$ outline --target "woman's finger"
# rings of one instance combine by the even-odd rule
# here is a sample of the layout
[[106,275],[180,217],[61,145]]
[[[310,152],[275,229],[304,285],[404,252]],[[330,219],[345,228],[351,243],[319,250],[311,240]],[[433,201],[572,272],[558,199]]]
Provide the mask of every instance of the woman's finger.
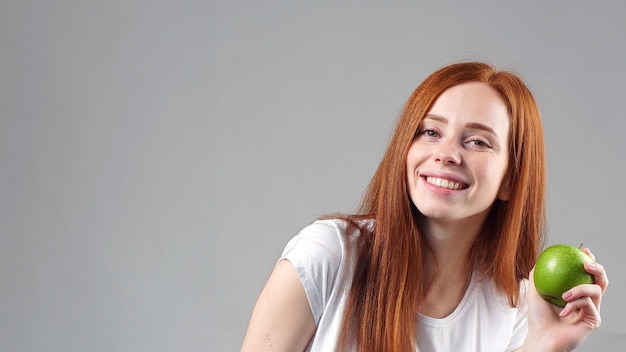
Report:
[[562,297],[565,301],[569,303],[582,298],[590,298],[596,310],[600,311],[600,307],[602,298],[602,290],[600,286],[596,284],[582,284],[575,287],[565,292]]
[[583,252],[584,252],[591,257],[594,261],[596,260],[595,255],[593,255],[589,248],[585,247],[584,249],[583,247]]
[[606,290],[609,284],[609,280],[603,265],[598,263],[594,262],[592,263],[585,263],[584,267],[586,271],[590,274],[594,276],[594,280],[595,284],[599,285],[602,290],[603,295]]
[[596,329],[601,325],[601,316],[598,310],[594,304],[590,297],[582,297],[575,300],[568,302],[559,315],[562,317],[566,317],[574,313],[578,313],[577,321],[582,322],[591,330]]

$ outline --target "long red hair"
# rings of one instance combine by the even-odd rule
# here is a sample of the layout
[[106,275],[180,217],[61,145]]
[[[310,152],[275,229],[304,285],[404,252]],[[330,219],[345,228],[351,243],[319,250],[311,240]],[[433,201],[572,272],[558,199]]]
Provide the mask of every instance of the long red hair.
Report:
[[363,352],[398,351],[413,351],[416,343],[416,315],[425,295],[423,259],[429,248],[417,223],[418,211],[412,204],[408,194],[406,180],[406,156],[423,118],[439,95],[452,86],[471,81],[488,83],[501,94],[508,106],[511,122],[509,153],[509,169],[503,181],[508,190],[508,201],[496,200],[482,230],[470,251],[468,264],[474,270],[491,279],[513,307],[519,303],[519,282],[527,277],[535,262],[543,242],[545,229],[545,158],[543,134],[540,112],[530,91],[518,76],[508,71],[498,71],[488,64],[477,62],[451,64],[434,72],[410,96],[400,116],[384,156],[365,193],[358,214],[346,217],[356,227],[359,219],[374,219],[373,230],[363,227],[355,249],[358,253],[353,281],[345,309],[338,350],[344,350],[350,347]]

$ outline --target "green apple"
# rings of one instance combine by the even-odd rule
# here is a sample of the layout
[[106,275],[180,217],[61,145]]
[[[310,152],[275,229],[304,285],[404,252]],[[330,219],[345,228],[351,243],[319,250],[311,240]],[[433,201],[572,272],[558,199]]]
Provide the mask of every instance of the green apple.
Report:
[[534,271],[534,284],[537,291],[545,300],[560,307],[564,307],[566,303],[562,298],[563,293],[575,286],[582,284],[590,284],[594,283],[594,279],[592,275],[586,272],[584,268],[584,263],[589,262],[593,262],[593,259],[579,248],[570,245],[562,244],[555,244],[545,249],[538,258]]

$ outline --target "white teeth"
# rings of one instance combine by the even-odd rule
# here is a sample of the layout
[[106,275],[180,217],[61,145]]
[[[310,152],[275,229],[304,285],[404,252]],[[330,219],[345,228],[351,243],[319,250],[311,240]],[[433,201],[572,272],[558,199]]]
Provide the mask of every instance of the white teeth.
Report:
[[460,189],[461,185],[461,184],[445,179],[433,177],[427,177],[426,180],[429,184],[432,184],[438,187],[456,190]]

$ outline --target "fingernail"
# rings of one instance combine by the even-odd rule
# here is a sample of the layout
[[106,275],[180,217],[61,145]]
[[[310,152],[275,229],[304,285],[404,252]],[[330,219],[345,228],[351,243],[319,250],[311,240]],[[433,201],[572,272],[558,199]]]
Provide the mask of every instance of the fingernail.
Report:
[[566,291],[562,296],[563,300],[567,301],[568,299],[572,297],[573,293],[570,291]]
[[567,309],[565,308],[563,308],[559,314],[560,317],[562,317],[566,316],[567,312]]

